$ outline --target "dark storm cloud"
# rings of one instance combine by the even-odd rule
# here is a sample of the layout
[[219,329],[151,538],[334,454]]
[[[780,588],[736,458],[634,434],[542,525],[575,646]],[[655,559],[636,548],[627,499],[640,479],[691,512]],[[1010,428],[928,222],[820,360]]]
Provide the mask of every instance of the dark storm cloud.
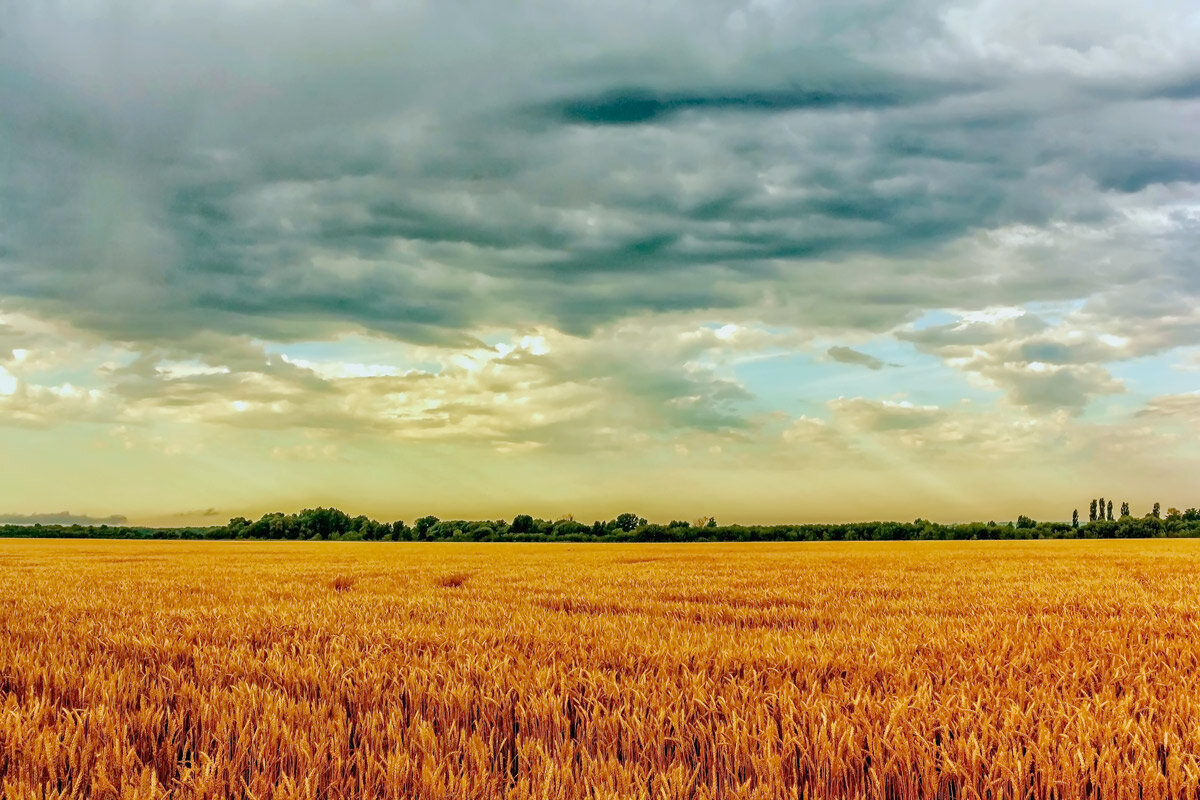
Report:
[[874,85],[813,87],[797,86],[782,88],[745,88],[678,91],[657,91],[642,87],[612,89],[598,94],[564,99],[544,105],[537,110],[566,122],[593,125],[629,125],[663,120],[686,111],[774,113],[839,109],[883,109],[929,101],[946,93],[947,88],[930,82],[912,82],[906,85],[886,75],[877,77]]
[[1200,183],[1200,160],[1191,160],[1171,157],[1147,156],[1127,156],[1110,158],[1096,169],[1096,177],[1102,187],[1128,193],[1136,192],[1155,184],[1186,183]]
[[[1128,37],[1158,43],[1157,18],[1089,23],[1070,35],[1086,55],[1064,64],[1055,28],[1077,24],[1030,15],[1035,30],[972,28],[974,7],[743,4],[717,1],[658,8],[567,6],[559,13],[446,6],[317,4],[284,16],[268,4],[162,6],[145,18],[128,5],[96,3],[89,10],[15,3],[0,19],[6,35],[0,74],[0,302],[71,322],[112,339],[161,345],[223,334],[279,340],[328,337],[359,328],[418,343],[464,345],[479,327],[549,325],[578,334],[632,314],[710,310],[715,315],[750,314],[803,326],[885,330],[935,306],[971,307],[1090,296],[1093,286],[1132,281],[1125,241],[1112,242],[1108,259],[1088,263],[1015,261],[980,266],[962,254],[961,242],[1005,226],[1102,225],[1121,216],[1109,197],[1200,182],[1200,147],[1192,135],[1196,59],[1183,49],[1169,65],[1135,65],[1119,48]],[[1158,268],[1167,289],[1197,291],[1193,258],[1184,254]],[[991,35],[1013,39],[990,54],[972,48]]]

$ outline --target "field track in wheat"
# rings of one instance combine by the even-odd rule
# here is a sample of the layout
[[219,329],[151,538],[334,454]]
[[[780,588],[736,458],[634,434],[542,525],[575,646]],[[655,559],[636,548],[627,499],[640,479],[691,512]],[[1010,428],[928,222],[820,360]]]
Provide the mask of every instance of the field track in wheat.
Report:
[[677,798],[1195,798],[1200,796],[1200,541],[632,545],[55,542],[0,540],[0,795],[6,798]]

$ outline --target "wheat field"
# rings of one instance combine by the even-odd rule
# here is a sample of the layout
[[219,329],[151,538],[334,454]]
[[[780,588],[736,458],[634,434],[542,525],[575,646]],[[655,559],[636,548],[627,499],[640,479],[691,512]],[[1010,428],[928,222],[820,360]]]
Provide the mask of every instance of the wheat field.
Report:
[[1200,541],[719,545],[439,545],[303,543],[45,542],[0,541],[0,779],[4,798],[1081,798],[1197,798],[1200,794]]

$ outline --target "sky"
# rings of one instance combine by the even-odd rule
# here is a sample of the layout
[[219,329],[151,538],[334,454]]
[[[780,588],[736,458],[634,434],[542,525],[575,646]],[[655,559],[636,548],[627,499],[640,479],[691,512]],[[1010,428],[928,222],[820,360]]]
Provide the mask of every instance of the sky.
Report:
[[1200,8],[1192,1],[1028,0],[531,2],[335,0],[0,0],[0,522],[92,520],[184,526],[325,504],[380,518],[609,518],[628,510],[659,521],[714,515],[722,523],[926,518],[945,521],[1066,518],[1098,496],[1184,508],[1200,501]]

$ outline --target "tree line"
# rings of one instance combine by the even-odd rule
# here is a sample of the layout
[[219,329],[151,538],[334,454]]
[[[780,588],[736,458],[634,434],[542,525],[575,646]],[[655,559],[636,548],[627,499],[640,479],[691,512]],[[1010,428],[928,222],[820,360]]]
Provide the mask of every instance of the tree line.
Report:
[[[1113,502],[1102,497],[1090,500],[1089,515],[1089,522],[1103,521],[1114,522],[1113,509]],[[1167,520],[1188,518],[1196,509],[1191,509],[1183,512],[1175,508],[1169,508],[1167,514]],[[1124,501],[1120,503],[1118,520],[1133,516],[1128,502]],[[1155,502],[1145,518],[1162,519],[1160,503]],[[1074,510],[1073,515],[1073,523],[1078,523],[1078,510]]]
[[1076,509],[1071,522],[1037,521],[1023,514],[1014,522],[942,524],[920,519],[910,522],[872,522],[766,525],[720,525],[711,517],[659,524],[633,513],[622,513],[610,520],[585,523],[570,518],[548,520],[521,513],[510,520],[442,520],[435,516],[418,517],[411,525],[403,521],[381,522],[362,515],[353,517],[337,508],[310,508],[291,514],[273,511],[253,521],[237,516],[222,526],[167,528],[127,526],[0,525],[0,537],[223,540],[429,541],[705,542],[710,541],[854,541],[1154,538],[1200,537],[1200,509],[1169,509],[1164,517],[1158,503],[1143,517],[1132,517],[1128,503],[1121,503],[1119,517],[1113,517],[1111,500],[1091,500],[1089,521],[1081,523]]

